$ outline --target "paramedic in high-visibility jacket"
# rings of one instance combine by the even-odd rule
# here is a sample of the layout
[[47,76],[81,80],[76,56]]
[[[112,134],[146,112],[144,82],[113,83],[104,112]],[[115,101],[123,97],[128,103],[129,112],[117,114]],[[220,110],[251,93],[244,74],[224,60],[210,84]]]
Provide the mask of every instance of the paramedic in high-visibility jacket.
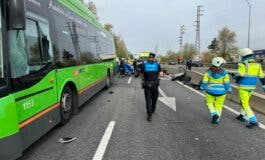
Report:
[[249,101],[252,94],[256,88],[256,85],[259,78],[263,86],[263,90],[265,91],[265,81],[264,74],[262,68],[262,66],[254,60],[254,54],[252,50],[248,48],[243,48],[239,53],[242,58],[238,65],[238,73],[232,76],[235,80],[236,78],[236,83],[238,83],[239,95],[242,107],[241,110],[241,114],[236,118],[239,120],[243,122],[245,122],[248,118],[249,122],[245,127],[250,128],[250,129],[259,125],[257,121],[257,119],[249,104]]
[[141,75],[143,79],[142,86],[144,90],[145,98],[146,102],[147,118],[148,121],[152,121],[152,114],[154,114],[156,109],[156,105],[159,93],[158,91],[159,83],[159,75],[163,77],[163,73],[160,66],[155,59],[155,55],[154,53],[150,53],[147,61],[142,64],[141,73]]
[[206,103],[211,114],[212,122],[213,124],[217,124],[219,123],[223,107],[223,104],[225,100],[227,92],[231,93],[232,91],[231,84],[230,86],[229,74],[222,68],[221,67],[225,62],[225,60],[221,57],[214,57],[212,61],[212,65],[208,71],[204,74],[203,80],[201,86],[201,90],[206,91]]

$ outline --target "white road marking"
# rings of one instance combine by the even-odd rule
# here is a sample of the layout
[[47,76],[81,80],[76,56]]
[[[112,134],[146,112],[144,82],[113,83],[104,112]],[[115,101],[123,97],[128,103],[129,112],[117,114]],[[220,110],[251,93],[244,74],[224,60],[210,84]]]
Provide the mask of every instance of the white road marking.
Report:
[[[175,81],[182,86],[183,86],[188,89],[196,93],[201,96],[205,97],[206,96],[202,93],[186,85],[185,85],[182,83],[178,81]],[[224,108],[233,113],[237,115],[241,114],[237,111],[226,105],[224,105]],[[265,125],[261,123],[259,123],[259,127],[265,130]]]
[[106,150],[108,144],[112,134],[114,127],[116,122],[115,121],[111,121],[106,129],[104,134],[99,145],[95,154],[93,158],[93,160],[102,160]]
[[158,88],[159,92],[162,96],[163,97],[167,97],[167,96],[164,91],[160,88]]
[[160,97],[157,99],[163,103],[176,112],[176,101],[175,97]]
[[265,130],[265,125],[261,123],[259,123],[259,127]]
[[130,84],[132,79],[132,77],[130,77],[128,81],[128,84]]
[[169,78],[165,77],[161,77],[160,80],[171,80]]
[[176,101],[175,97],[167,97],[167,96],[164,91],[160,88],[157,89],[159,89],[159,93],[160,93],[162,97],[159,97],[158,100],[159,100],[173,110],[176,111]]

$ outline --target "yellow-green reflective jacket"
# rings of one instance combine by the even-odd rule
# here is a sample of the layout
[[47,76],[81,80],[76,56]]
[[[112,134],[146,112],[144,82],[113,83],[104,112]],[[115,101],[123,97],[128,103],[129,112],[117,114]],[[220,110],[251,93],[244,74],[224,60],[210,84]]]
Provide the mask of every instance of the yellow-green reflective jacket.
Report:
[[239,63],[238,66],[238,76],[240,77],[238,81],[239,87],[239,89],[248,90],[255,90],[258,79],[264,79],[264,76],[262,68],[260,64],[251,59],[251,60],[244,61]]
[[231,92],[232,92],[231,86],[230,84],[229,75],[227,71],[222,70],[218,73],[215,74],[210,70],[204,74],[203,80],[201,86],[201,90],[206,90],[206,92],[212,95],[222,95],[226,94],[226,91]]

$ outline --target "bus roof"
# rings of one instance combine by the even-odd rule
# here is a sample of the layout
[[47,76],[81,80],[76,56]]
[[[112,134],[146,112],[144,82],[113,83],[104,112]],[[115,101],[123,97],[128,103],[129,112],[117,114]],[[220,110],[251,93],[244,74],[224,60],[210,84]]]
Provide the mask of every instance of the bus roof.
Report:
[[110,32],[109,32],[106,30],[105,29],[98,21],[95,15],[81,2],[79,1],[81,0],[57,0],[66,7],[80,16],[95,26],[109,35],[111,35]]

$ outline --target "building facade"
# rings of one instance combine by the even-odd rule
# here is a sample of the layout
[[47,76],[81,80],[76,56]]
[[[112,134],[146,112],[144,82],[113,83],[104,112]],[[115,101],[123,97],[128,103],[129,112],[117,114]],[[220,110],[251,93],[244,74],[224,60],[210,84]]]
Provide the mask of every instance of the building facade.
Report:
[[261,50],[256,50],[254,51],[255,57],[255,59],[259,62],[263,64],[265,64],[265,49]]

